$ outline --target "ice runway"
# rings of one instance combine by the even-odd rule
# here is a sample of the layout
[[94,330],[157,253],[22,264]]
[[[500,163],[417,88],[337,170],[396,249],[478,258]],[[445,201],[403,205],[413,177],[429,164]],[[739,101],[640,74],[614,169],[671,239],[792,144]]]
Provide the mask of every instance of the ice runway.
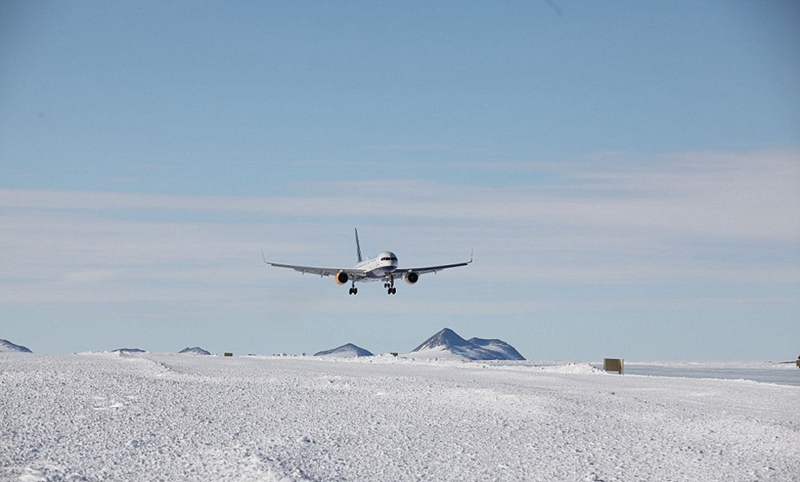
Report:
[[800,387],[748,381],[608,375],[585,365],[541,367],[495,366],[483,363],[416,361],[383,357],[349,360],[296,357],[217,357],[159,354],[96,354],[62,355],[0,354],[0,480],[91,480],[434,481],[538,480],[601,481],[662,480],[797,480],[800,476]]

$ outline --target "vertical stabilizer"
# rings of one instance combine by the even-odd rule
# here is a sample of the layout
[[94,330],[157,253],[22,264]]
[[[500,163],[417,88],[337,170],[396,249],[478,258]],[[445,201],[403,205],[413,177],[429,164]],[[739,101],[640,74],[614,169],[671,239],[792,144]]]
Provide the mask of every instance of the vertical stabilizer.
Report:
[[357,230],[357,228],[355,228],[355,236],[357,251],[357,255],[358,261],[360,264],[363,260]]

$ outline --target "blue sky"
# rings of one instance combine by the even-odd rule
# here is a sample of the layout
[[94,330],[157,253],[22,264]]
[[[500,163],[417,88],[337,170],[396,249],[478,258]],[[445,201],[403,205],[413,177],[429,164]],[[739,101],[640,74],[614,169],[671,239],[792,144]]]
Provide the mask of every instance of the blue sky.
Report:
[[[0,11],[0,336],[39,352],[58,353],[135,346],[155,351],[176,351],[188,345],[241,353],[313,352],[351,342],[375,352],[406,352],[446,325],[466,337],[502,337],[530,359],[596,360],[608,356],[645,360],[735,360],[794,359],[800,348],[800,3],[787,1],[627,2],[510,1],[506,2],[223,2],[5,1]],[[353,228],[358,226],[365,254],[392,249],[405,267],[461,261],[475,251],[474,265],[425,277],[389,298],[379,284],[364,284],[355,298],[330,280],[267,267],[260,261],[262,248],[274,262],[350,267],[355,261]]]

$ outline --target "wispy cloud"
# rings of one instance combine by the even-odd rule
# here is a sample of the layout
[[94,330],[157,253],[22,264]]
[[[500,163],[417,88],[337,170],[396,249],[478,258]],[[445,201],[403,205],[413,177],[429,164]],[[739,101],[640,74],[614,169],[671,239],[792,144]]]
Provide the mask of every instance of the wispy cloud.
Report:
[[549,181],[532,187],[504,188],[503,193],[494,197],[493,209],[501,204],[521,206],[514,214],[521,219],[579,226],[602,226],[623,229],[649,230],[662,235],[784,240],[791,242],[800,239],[800,198],[800,150],[741,153],[713,153],[705,152],[650,156],[630,153],[604,153],[584,162],[566,163],[540,162],[521,162],[480,165],[485,169],[546,172],[552,176]]
[[[99,192],[0,190],[0,239],[2,280],[6,286],[2,300],[167,298],[175,296],[203,299],[227,289],[244,290],[263,279],[276,283],[280,276],[265,275],[257,257],[261,248],[290,262],[318,263],[349,262],[351,227],[363,222],[365,238],[381,243],[376,249],[390,247],[400,240],[409,255],[423,263],[446,256],[461,259],[469,248],[476,248],[473,282],[642,283],[676,281],[795,283],[799,280],[800,215],[800,153],[795,151],[749,153],[688,153],[649,157],[633,154],[604,154],[587,163],[519,163],[492,166],[496,169],[523,170],[547,169],[558,178],[550,183],[499,185],[448,184],[427,180],[376,180],[309,184],[296,196],[226,197]],[[603,159],[623,159],[624,170]],[[380,225],[371,234],[367,223]]]
[[[296,217],[458,219],[467,221],[619,229],[628,229],[661,235],[781,240],[793,242],[800,236],[800,152],[794,151],[752,153],[687,153],[647,158],[630,154],[606,154],[591,163],[546,164],[545,168],[557,175],[558,179],[546,184],[486,185],[451,185],[433,181],[380,179],[305,185],[303,194],[297,196],[223,197],[93,192],[0,190],[0,205],[6,208],[35,209],[50,211],[81,210],[91,212],[111,211],[196,213]],[[541,163],[491,165],[492,169],[543,169]],[[610,156],[637,159],[621,163],[602,162]]]

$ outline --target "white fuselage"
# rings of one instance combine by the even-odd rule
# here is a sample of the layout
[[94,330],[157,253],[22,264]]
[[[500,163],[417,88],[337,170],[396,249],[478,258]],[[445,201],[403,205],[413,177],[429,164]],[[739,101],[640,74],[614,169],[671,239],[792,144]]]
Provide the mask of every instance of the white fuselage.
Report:
[[362,261],[355,266],[355,269],[366,271],[366,277],[365,281],[374,281],[382,279],[396,270],[398,266],[398,260],[396,255],[391,252],[381,252],[378,256]]

